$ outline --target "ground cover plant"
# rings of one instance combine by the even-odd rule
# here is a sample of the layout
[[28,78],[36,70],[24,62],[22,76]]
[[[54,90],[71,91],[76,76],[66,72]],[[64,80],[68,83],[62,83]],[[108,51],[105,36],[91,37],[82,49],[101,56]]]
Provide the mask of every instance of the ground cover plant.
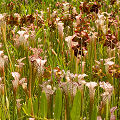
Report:
[[120,0],[68,0],[1,0],[0,3],[0,66],[0,120],[120,120],[120,19]]

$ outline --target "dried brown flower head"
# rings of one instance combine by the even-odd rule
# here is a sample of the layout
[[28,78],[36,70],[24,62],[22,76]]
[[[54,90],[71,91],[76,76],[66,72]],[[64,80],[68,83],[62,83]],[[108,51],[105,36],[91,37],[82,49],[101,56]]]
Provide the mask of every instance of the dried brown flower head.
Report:
[[8,16],[6,16],[6,23],[11,25],[12,26],[16,25],[17,27],[19,24],[18,17],[16,17],[12,15]]

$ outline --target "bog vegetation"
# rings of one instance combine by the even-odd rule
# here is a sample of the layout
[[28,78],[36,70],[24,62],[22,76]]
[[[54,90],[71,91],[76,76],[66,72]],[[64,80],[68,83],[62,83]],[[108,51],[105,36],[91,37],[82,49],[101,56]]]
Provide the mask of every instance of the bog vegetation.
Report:
[[0,5],[0,120],[120,120],[120,19],[120,0],[44,0],[1,0]]

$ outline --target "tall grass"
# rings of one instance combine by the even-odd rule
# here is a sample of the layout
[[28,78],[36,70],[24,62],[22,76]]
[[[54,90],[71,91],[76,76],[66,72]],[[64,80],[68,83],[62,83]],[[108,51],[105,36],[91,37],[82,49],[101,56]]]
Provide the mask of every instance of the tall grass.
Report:
[[5,0],[0,1],[0,36],[1,34],[0,43],[0,119],[3,120],[28,120],[26,119],[45,120],[98,120],[120,120],[120,61],[120,45],[119,38],[120,28],[119,17],[120,19],[119,1],[114,2],[114,0],[109,1],[82,1],[72,0],[64,2],[60,0],[10,0],[12,1]]

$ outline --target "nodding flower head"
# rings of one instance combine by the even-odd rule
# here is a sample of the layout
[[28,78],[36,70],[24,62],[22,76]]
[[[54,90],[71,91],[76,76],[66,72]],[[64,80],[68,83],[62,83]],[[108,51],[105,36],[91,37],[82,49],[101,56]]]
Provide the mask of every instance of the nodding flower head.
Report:
[[102,88],[106,91],[102,94],[101,93],[102,99],[102,104],[105,105],[108,99],[108,102],[110,102],[113,90],[114,90],[113,86],[109,83],[108,82],[104,83],[106,82],[100,82],[99,84],[101,88]]
[[112,58],[105,59],[105,64],[104,62],[106,72],[108,73],[109,67],[110,66],[114,65],[116,63],[112,61],[110,61],[116,57],[112,57]]
[[22,61],[27,57],[23,57],[25,58],[18,59],[17,62],[18,64],[15,65],[16,67],[21,68],[25,65]]
[[15,36],[17,37],[14,38],[15,44],[18,48],[20,45],[28,46],[28,42],[29,34],[27,31],[18,31],[17,33],[19,34]]
[[38,72],[43,74],[44,70],[44,66],[47,61],[48,60],[42,60],[41,58],[37,58],[36,61],[37,65],[36,63],[38,71]]
[[74,37],[71,36],[69,36],[65,38],[66,43],[67,42],[69,49],[72,47],[72,38]]
[[26,90],[27,90],[27,83],[23,83],[22,86],[23,89]]
[[104,92],[109,92],[111,94],[112,93],[114,88],[113,87],[109,82],[100,82],[99,84],[101,88],[102,88],[106,91]]
[[98,84],[95,82],[90,82],[86,83],[86,85],[89,89],[90,100],[94,100],[95,90],[95,88]]
[[110,109],[111,117],[110,115],[110,120],[116,120],[116,118],[114,114],[114,112],[117,108],[117,106],[113,107]]
[[17,99],[16,102],[17,102],[16,105],[19,112],[21,108],[21,106],[23,104],[20,103],[22,99]]
[[49,82],[47,83],[48,82],[44,83],[41,85],[42,89],[42,91],[46,93],[46,96],[49,103],[50,100],[50,96],[54,94],[54,90],[53,90],[51,85],[49,85]]
[[21,75],[17,72],[12,72],[12,76],[13,76],[15,80],[19,80],[20,76]]
[[76,82],[69,81],[67,82],[60,82],[59,86],[61,87],[59,88],[63,88],[62,89],[66,96],[67,95],[70,93],[72,97],[73,95],[73,98],[76,94],[78,86],[78,83]]
[[103,106],[107,103],[107,99],[108,101],[109,102],[111,98],[111,94],[110,96],[109,92],[103,92],[105,93],[101,94],[102,98],[102,102]]
[[89,76],[85,74],[79,74],[78,77],[78,83],[80,80],[84,80],[84,77]]
[[27,90],[27,78],[21,78],[23,79],[19,80],[19,86],[20,84],[25,91]]
[[75,76],[72,72],[71,74],[69,70],[68,70],[65,75],[65,77],[67,81],[67,82],[72,81],[75,77]]
[[12,77],[13,75],[14,79],[12,82],[14,91],[15,93],[19,85],[20,74],[17,72],[12,72]]

